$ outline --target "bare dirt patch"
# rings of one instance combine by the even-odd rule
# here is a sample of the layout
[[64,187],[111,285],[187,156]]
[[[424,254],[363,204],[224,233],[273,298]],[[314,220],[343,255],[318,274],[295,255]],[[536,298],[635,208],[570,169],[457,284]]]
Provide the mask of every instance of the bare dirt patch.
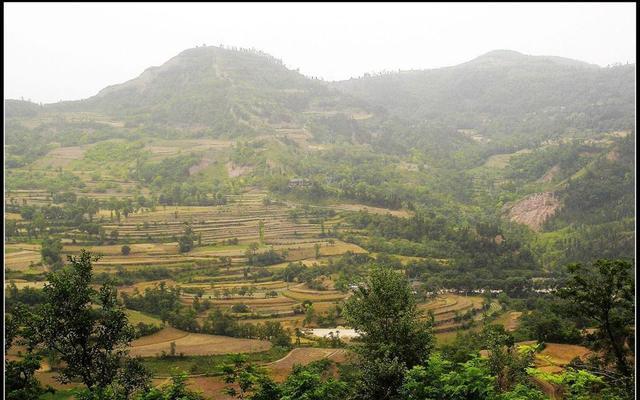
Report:
[[560,171],[560,169],[559,165],[555,165],[547,171],[539,180],[539,182],[547,183],[552,181],[555,177]]
[[210,164],[212,160],[211,160],[207,158],[203,158],[198,164],[190,167],[189,170],[189,176],[194,175],[206,169]]
[[227,170],[229,177],[233,178],[238,177],[245,175],[252,170],[252,167],[248,166],[239,166],[235,164],[232,162],[228,162],[226,165]]
[[561,204],[552,192],[545,192],[533,194],[515,203],[511,207],[507,206],[507,213],[508,217],[511,221],[523,224],[528,226],[535,231],[539,231],[546,220],[555,214],[556,211],[560,208]]
[[306,365],[312,362],[326,358],[332,358],[339,353],[344,353],[347,351],[343,349],[323,348],[297,348],[292,350],[289,354],[281,359],[265,365],[269,369],[275,380],[282,381],[287,377],[294,365]]

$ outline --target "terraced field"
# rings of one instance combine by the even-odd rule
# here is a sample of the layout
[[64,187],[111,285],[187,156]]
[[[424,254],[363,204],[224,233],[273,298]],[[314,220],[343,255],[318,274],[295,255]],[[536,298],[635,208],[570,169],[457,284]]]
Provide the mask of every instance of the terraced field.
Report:
[[336,361],[345,361],[347,351],[344,349],[318,348],[295,348],[283,358],[274,362],[265,365],[265,366],[276,381],[283,381],[287,377],[294,365],[306,365],[314,361],[327,358],[328,359]]
[[147,357],[151,357],[159,355],[163,352],[169,355],[171,348],[171,342],[175,343],[175,350],[176,354],[183,354],[189,356],[235,353],[248,353],[266,351],[271,347],[271,342],[252,339],[233,338],[225,336],[198,334],[181,331],[174,328],[168,327],[156,333],[136,340],[131,343],[131,349],[130,353],[135,356]]

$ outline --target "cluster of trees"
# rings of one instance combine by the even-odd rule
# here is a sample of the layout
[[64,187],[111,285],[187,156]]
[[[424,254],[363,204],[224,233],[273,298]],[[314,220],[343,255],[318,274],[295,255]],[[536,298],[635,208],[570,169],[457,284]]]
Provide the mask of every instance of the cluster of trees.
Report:
[[[303,282],[309,285],[313,286],[317,279],[323,277],[329,277],[335,274],[338,275],[335,281],[335,285],[336,289],[346,291],[349,284],[359,280],[362,275],[366,273],[366,268],[373,260],[369,255],[348,252],[335,259],[329,259],[326,264],[315,264],[311,267],[307,266],[300,262],[291,262],[285,268],[274,273],[272,277],[273,280],[282,280],[286,282]],[[315,289],[324,290],[323,288],[318,287]]]
[[250,247],[246,253],[247,261],[247,265],[263,267],[266,266],[280,263],[286,261],[287,252],[279,252],[273,249],[270,249],[264,252],[257,252],[255,247]]
[[65,228],[76,228],[90,236],[95,235],[97,239],[103,242],[109,240],[115,243],[118,238],[118,230],[107,232],[100,225],[104,220],[104,216],[97,220],[96,216],[100,210],[107,210],[111,212],[110,221],[120,221],[122,214],[126,218],[131,214],[141,210],[155,208],[153,199],[148,199],[141,195],[133,199],[117,199],[113,197],[105,201],[84,197],[79,197],[74,193],[65,191],[53,192],[52,200],[54,204],[41,206],[33,205],[18,205],[13,198],[9,197],[9,202],[6,206],[9,211],[20,213],[22,220],[18,223],[12,220],[6,231],[9,237],[27,236],[27,238],[41,238],[50,232],[55,233],[60,232]]
[[[370,251],[411,256],[425,257],[424,260],[411,261],[407,267],[407,272],[414,278],[422,280],[421,276],[432,278],[436,275],[446,287],[472,290],[487,287],[507,290],[518,279],[542,274],[538,261],[527,243],[529,238],[520,230],[512,228],[493,218],[471,223],[464,221],[454,222],[436,213],[417,210],[415,215],[408,218],[402,218],[389,215],[379,215],[363,212],[353,213],[347,216],[348,222],[356,228],[366,230],[367,236],[343,233],[342,239],[356,243]],[[440,261],[435,263],[434,259],[444,259],[449,266],[445,269]]]

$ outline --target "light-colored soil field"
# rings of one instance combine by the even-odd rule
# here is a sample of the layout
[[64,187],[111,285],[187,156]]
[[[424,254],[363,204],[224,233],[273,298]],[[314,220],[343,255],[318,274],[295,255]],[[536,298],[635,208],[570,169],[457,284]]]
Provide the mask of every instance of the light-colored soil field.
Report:
[[[564,344],[550,343],[546,343],[544,349],[536,355],[536,366],[538,367],[563,367],[576,357],[584,359],[592,352],[585,347],[577,345]],[[553,372],[548,369],[547,368],[547,372]]]
[[[9,269],[14,270],[24,271],[29,269],[30,265],[38,263],[41,261],[41,255],[39,252],[27,250],[20,251],[14,251],[4,254],[4,266]],[[35,268],[44,271],[43,267],[37,267]]]
[[314,361],[326,358],[330,358],[343,356],[343,353],[347,351],[343,349],[321,348],[295,348],[283,358],[272,363],[265,365],[276,381],[283,381],[290,372],[294,365],[306,365]]
[[290,206],[276,205],[263,205],[265,192],[255,191],[236,196],[229,196],[230,203],[226,205],[201,207],[160,207],[154,211],[134,213],[118,222],[106,222],[103,226],[108,233],[116,229],[121,237],[134,241],[151,237],[155,239],[173,239],[183,233],[185,221],[191,223],[193,231],[200,237],[202,244],[207,245],[229,239],[238,238],[242,243],[259,242],[259,223],[264,222],[264,239],[267,244],[274,244],[283,239],[290,239],[296,242],[316,238],[320,232],[320,224],[313,224],[300,220],[294,223],[289,217]]
[[43,157],[32,164],[32,168],[46,168],[55,169],[61,167],[63,168],[68,166],[73,160],[80,160],[83,158],[86,151],[90,146],[80,146],[60,147],[52,150]]
[[[129,244],[130,252],[128,256],[123,256],[124,258],[128,257],[132,258],[137,255],[141,255],[158,256],[163,255],[178,254],[178,243],[140,243],[138,244]],[[69,254],[79,254],[82,248],[95,254],[101,254],[105,256],[121,256],[122,243],[117,245],[90,246],[72,245],[65,245],[63,248],[63,252]]]
[[476,296],[464,296],[453,294],[448,294],[444,295],[440,295],[429,302],[417,305],[422,310],[426,313],[433,312],[435,319],[435,328],[436,332],[454,329],[461,324],[453,320],[457,316],[461,316],[465,313],[472,310],[478,310],[482,308],[483,298]]
[[187,380],[190,389],[199,392],[208,399],[219,400],[232,400],[236,398],[228,395],[223,390],[230,385],[224,383],[224,378],[215,376],[211,377],[194,377]]
[[5,212],[4,215],[5,220],[12,220],[17,221],[22,220],[22,218],[20,214],[18,213]]
[[283,292],[283,295],[294,300],[302,302],[306,300],[309,300],[313,302],[333,302],[342,300],[346,298],[349,294],[336,291],[304,291],[300,289],[291,288]]
[[554,193],[548,192],[532,194],[508,207],[507,214],[511,221],[523,224],[528,226],[532,229],[536,231],[540,230],[545,221],[549,218],[554,215],[561,205],[560,201],[555,197]]
[[330,332],[334,335],[338,335],[341,339],[348,339],[360,336],[354,329],[341,327],[340,326],[335,328],[318,328],[310,329],[309,332],[311,335],[319,337],[329,337]]
[[171,347],[170,343],[175,342],[177,354],[183,353],[185,355],[205,355],[235,353],[247,353],[258,352],[268,350],[271,346],[271,342],[259,340],[234,338],[223,336],[190,333],[178,330],[174,328],[164,328],[163,330],[155,334],[141,338],[131,343],[131,354],[135,356],[152,357],[162,353],[164,350],[168,355]]

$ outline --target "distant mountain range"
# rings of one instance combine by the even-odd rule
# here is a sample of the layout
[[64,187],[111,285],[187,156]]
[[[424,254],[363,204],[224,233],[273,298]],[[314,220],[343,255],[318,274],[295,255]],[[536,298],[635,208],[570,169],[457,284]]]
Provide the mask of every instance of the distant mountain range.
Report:
[[[210,46],[194,48],[184,51],[160,66],[148,68],[138,77],[124,83],[110,86],[87,99],[45,105],[43,110],[98,112],[126,120],[133,124],[156,124],[194,128],[208,126],[216,131],[232,128],[240,132],[264,128],[265,124],[289,122],[305,123],[310,115],[369,113],[395,116],[411,120],[443,120],[459,128],[486,130],[488,134],[505,133],[504,123],[526,130],[530,125],[552,123],[565,129],[622,129],[633,124],[635,107],[635,64],[606,68],[570,59],[550,56],[530,56],[507,50],[496,50],[460,65],[438,69],[405,71],[330,83],[308,78],[285,67],[282,62],[264,53],[246,50],[234,50]],[[9,101],[7,105],[7,116],[40,110],[36,105]]]

